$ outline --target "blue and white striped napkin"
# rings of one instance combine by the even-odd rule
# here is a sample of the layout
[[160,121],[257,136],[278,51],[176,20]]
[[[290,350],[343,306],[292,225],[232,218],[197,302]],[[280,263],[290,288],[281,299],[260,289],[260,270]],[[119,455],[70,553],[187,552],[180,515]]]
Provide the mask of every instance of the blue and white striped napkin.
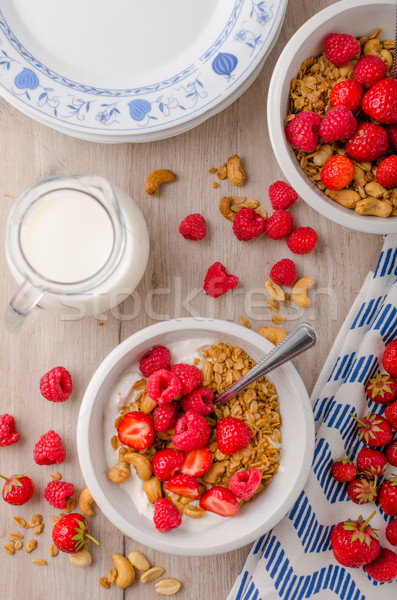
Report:
[[338,335],[312,394],[312,400],[316,429],[316,444],[312,470],[308,480],[293,508],[276,527],[253,544],[245,564],[230,593],[227,600],[300,600],[308,597],[314,600],[373,600],[397,600],[397,581],[380,584],[369,578],[364,569],[346,569],[337,563],[333,556],[330,543],[330,532],[336,523],[347,518],[357,518],[361,513],[365,518],[376,508],[377,512],[370,525],[379,529],[381,545],[391,548],[384,536],[385,525],[391,519],[372,503],[359,506],[347,499],[346,486],[331,479],[329,472],[332,461],[343,457],[351,450],[353,459],[362,445],[357,438],[356,428],[350,413],[361,416],[370,412],[383,412],[383,406],[367,400],[362,386],[379,370],[379,359],[386,344],[397,336],[397,235],[387,235],[375,272],[369,274]]

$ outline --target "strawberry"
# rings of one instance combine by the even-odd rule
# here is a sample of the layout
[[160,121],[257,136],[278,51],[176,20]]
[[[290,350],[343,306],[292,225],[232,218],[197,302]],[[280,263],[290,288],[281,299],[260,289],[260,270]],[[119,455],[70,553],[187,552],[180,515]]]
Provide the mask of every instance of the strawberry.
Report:
[[71,554],[74,554],[86,548],[88,540],[89,538],[99,546],[99,542],[89,535],[89,531],[87,521],[85,517],[78,513],[69,513],[60,519],[55,525],[52,532],[53,543],[63,552]]
[[154,514],[153,519],[156,529],[161,532],[165,532],[176,528],[180,526],[182,522],[182,518],[180,513],[178,509],[172,503],[169,499],[165,498],[161,498],[156,500],[154,504]]
[[369,398],[377,403],[384,404],[391,402],[397,398],[397,380],[387,374],[382,374],[378,373],[376,376],[368,380],[366,387],[366,392]]
[[377,124],[365,122],[360,124],[353,135],[345,142],[345,151],[348,156],[355,160],[363,162],[371,162],[376,160],[385,154],[389,146],[389,138],[384,128]]
[[363,504],[372,502],[377,498],[376,477],[374,482],[369,480],[369,479],[362,477],[356,479],[349,483],[347,490],[348,497],[356,504]]
[[392,376],[397,378],[397,340],[392,340],[386,347],[383,354],[382,359],[383,366],[386,371]]
[[385,409],[385,413],[384,413],[387,420],[395,431],[397,431],[397,400],[392,403],[387,405]]
[[381,452],[372,448],[364,448],[360,450],[357,456],[357,467],[360,472],[365,476],[370,478],[383,475],[387,467],[387,461],[385,455]]
[[394,518],[386,527],[385,532],[386,538],[391,545],[397,546],[397,518]]
[[358,82],[351,80],[346,80],[338,83],[333,87],[330,98],[331,105],[334,107],[342,105],[351,110],[352,114],[356,112],[361,108],[361,101],[364,91],[363,87]]
[[362,109],[368,116],[379,123],[384,123],[391,124],[397,122],[397,80],[392,78],[388,78],[380,81],[373,86],[364,96],[362,102]]
[[199,503],[200,507],[207,511],[215,513],[225,517],[234,516],[238,511],[238,502],[233,492],[225,487],[219,486],[213,486],[202,495]]
[[378,497],[379,504],[383,511],[388,515],[395,517],[397,516],[397,476],[393,476],[390,478],[384,480],[381,484],[379,488],[379,492]]
[[379,582],[389,582],[397,578],[397,554],[392,550],[385,548],[381,548],[380,552],[376,559],[369,564],[365,566],[366,573],[375,580]]
[[152,462],[152,466],[154,473],[161,481],[165,481],[173,477],[180,468],[184,461],[184,453],[178,450],[166,448],[158,451],[154,456]]
[[349,456],[345,459],[340,459],[333,462],[331,469],[331,476],[336,480],[342,483],[353,481],[357,477],[358,473],[357,467],[355,466],[353,462],[349,460]]
[[232,417],[225,417],[220,420],[217,426],[217,442],[218,448],[224,455],[230,455],[248,446],[251,441],[252,435],[251,429],[240,419]]
[[347,187],[354,177],[354,164],[348,157],[339,155],[334,155],[327,161],[321,171],[321,180],[328,189],[339,190]]
[[381,416],[375,413],[368,413],[368,415],[361,420],[354,417],[358,423],[358,436],[367,446],[376,447],[386,445],[392,440],[392,430],[388,421]]
[[18,475],[14,474],[7,478],[1,475],[0,477],[6,480],[3,488],[2,495],[3,499],[8,503],[12,505],[22,505],[29,501],[34,492],[34,485],[32,480],[28,477],[24,475]]
[[179,470],[182,473],[191,475],[195,477],[200,477],[208,470],[211,465],[212,461],[212,456],[210,451],[208,447],[204,447],[198,449],[192,450],[186,453],[183,463]]
[[368,523],[375,513],[375,510],[368,519],[364,522],[362,516],[355,521],[349,519],[336,525],[331,534],[331,543],[334,556],[337,561],[345,567],[358,568],[369,563],[377,557],[380,551],[380,543],[377,535]]
[[378,166],[376,173],[376,178],[379,184],[385,187],[397,187],[397,155],[390,155],[381,161]]
[[135,449],[139,450],[144,449],[150,446],[154,439],[155,433],[152,419],[144,413],[139,411],[134,411],[125,414],[122,419],[117,428],[118,436],[121,443]]
[[393,466],[397,467],[397,440],[395,440],[390,443],[390,444],[386,446],[385,450],[385,454],[388,462]]
[[165,485],[166,489],[180,496],[196,499],[199,497],[199,485],[197,479],[191,475],[187,474],[180,474],[176,475],[167,481]]
[[395,124],[387,125],[385,128],[387,132],[389,139],[390,145],[394,152],[397,153],[397,123]]

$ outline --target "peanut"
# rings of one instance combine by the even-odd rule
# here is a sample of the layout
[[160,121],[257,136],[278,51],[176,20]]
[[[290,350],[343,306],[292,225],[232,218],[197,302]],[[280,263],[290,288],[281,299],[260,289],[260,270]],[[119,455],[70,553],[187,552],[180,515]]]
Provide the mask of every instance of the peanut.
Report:
[[153,400],[146,394],[142,400],[140,406],[140,410],[146,414],[150,414],[154,409],[157,405],[157,403]]
[[375,38],[376,39],[371,39],[366,42],[364,46],[364,55],[372,55],[379,56],[380,52],[383,48],[382,44],[380,40]]
[[281,302],[285,301],[285,293],[281,287],[277,284],[276,284],[269,280],[268,280],[266,281],[265,282],[265,286],[266,290],[271,298],[276,301]]
[[332,155],[333,151],[332,147],[328,144],[322,144],[316,154],[313,157],[313,162],[318,166],[324,166],[324,165]]
[[311,277],[304,277],[297,280],[293,287],[292,292],[292,300],[297,306],[302,307],[310,307],[311,301],[307,294],[308,290],[313,286],[314,282]]
[[246,178],[246,174],[242,166],[241,160],[238,155],[234,155],[228,159],[226,169],[227,177],[232,184],[238,186],[242,186]]
[[159,189],[161,184],[171,182],[175,180],[175,175],[172,171],[164,169],[160,169],[154,171],[150,173],[146,180],[145,185],[145,189],[146,193],[152,196],[159,194]]
[[139,571],[144,572],[150,569],[150,564],[146,557],[140,552],[138,551],[129,552],[128,559],[134,567],[138,569]]
[[379,198],[383,197],[387,190],[381,185],[379,183],[375,181],[371,181],[365,185],[365,191],[369,197]]
[[287,332],[281,328],[270,326],[265,326],[260,329],[258,333],[263,337],[264,337],[274,344],[276,345],[282,341],[287,335]]
[[81,567],[86,567],[90,565],[92,561],[92,557],[89,551],[84,549],[74,554],[69,554],[69,558],[70,562],[76,566]]
[[392,55],[386,48],[382,49],[379,55],[381,59],[385,62],[388,68],[388,69],[392,67],[393,63],[393,59]]
[[142,573],[142,574],[140,579],[141,583],[146,583],[154,580],[160,577],[164,573],[164,569],[159,567],[153,567]]
[[174,579],[165,579],[155,584],[155,591],[163,595],[172,595],[176,594],[179,590],[181,586],[180,582]]

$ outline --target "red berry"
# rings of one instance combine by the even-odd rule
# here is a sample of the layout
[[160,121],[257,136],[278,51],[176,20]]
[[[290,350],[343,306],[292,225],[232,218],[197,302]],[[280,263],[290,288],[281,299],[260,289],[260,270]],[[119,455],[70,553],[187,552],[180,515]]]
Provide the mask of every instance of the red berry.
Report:
[[40,381],[40,389],[41,393],[47,400],[55,402],[63,402],[67,400],[71,394],[73,389],[71,374],[63,367],[59,366],[52,369],[43,376]]
[[385,548],[381,548],[380,552],[376,559],[369,564],[365,566],[366,573],[375,580],[379,582],[389,582],[397,578],[397,554],[392,550]]
[[206,294],[211,297],[217,298],[238,286],[238,277],[234,275],[227,273],[226,268],[219,262],[215,262],[208,270],[205,278],[203,288]]
[[350,109],[349,109],[343,105],[339,105],[329,110],[322,119],[319,129],[319,133],[323,140],[327,142],[332,142],[346,139],[353,134],[357,126],[357,122]]
[[355,168],[353,162],[348,157],[339,155],[334,155],[327,161],[321,171],[321,180],[326,187],[333,190],[339,190],[347,187],[354,177]]
[[33,455],[35,462],[40,465],[60,464],[65,460],[66,454],[61,438],[55,431],[52,430],[42,435],[39,440],[35,445]]
[[397,123],[395,124],[387,125],[385,128],[389,138],[389,142],[391,147],[392,147],[393,151],[397,153]]
[[233,474],[229,481],[229,488],[235,495],[238,498],[246,501],[252,498],[260,485],[262,477],[258,468],[253,468],[249,469],[246,469]]
[[297,192],[289,185],[283,181],[277,181],[270,185],[269,190],[269,196],[271,204],[274,210],[283,209],[287,209],[294,205],[298,198]]
[[290,213],[283,209],[277,209],[265,222],[265,229],[267,236],[272,239],[277,240],[281,239],[286,236],[291,232],[293,225],[293,219]]
[[339,459],[341,460],[334,461],[331,468],[331,476],[336,480],[342,483],[353,481],[357,476],[358,472],[356,467],[353,462],[348,459]]
[[376,499],[377,495],[377,490],[375,482],[363,477],[360,477],[350,482],[347,488],[347,495],[354,503],[359,504],[363,504],[372,502]]
[[182,396],[188,394],[200,386],[202,382],[202,374],[200,370],[196,366],[183,363],[179,363],[174,365],[171,369],[171,373],[177,376],[180,381],[182,386],[181,392]]
[[387,420],[395,431],[397,431],[397,400],[392,403],[386,406],[385,411],[385,416]]
[[132,411],[124,415],[117,428],[118,436],[121,443],[137,450],[145,449],[150,446],[154,439],[155,435],[153,423],[152,419],[146,414],[140,411]]
[[52,533],[52,538],[54,543],[62,552],[74,554],[86,548],[88,540],[89,538],[97,544],[99,543],[89,535],[89,531],[87,521],[85,517],[78,513],[70,513],[59,519],[57,523],[54,526]]
[[184,218],[179,227],[179,231],[185,239],[198,241],[203,239],[206,234],[206,223],[204,218],[201,214],[195,213],[188,216]]
[[246,447],[250,444],[252,437],[251,429],[240,419],[232,417],[225,417],[220,420],[217,426],[217,444],[219,451],[226,455],[230,455]]
[[391,402],[397,398],[397,382],[394,378],[387,374],[382,374],[378,373],[376,376],[368,380],[366,387],[366,392],[369,398],[377,403],[384,404]]
[[353,568],[358,568],[369,563],[377,557],[380,551],[380,543],[377,535],[367,523],[363,521],[361,515],[358,520],[354,521],[349,519],[336,525],[331,534],[331,543],[334,556],[339,563],[346,567]]
[[305,254],[309,253],[316,247],[318,239],[317,233],[310,227],[298,227],[292,231],[287,240],[287,245],[290,250],[295,254]]
[[28,477],[24,475],[18,475],[14,474],[7,478],[2,476],[1,477],[6,480],[2,492],[3,499],[8,503],[12,505],[23,505],[31,498],[34,492],[34,485],[32,480]]
[[162,369],[155,372],[147,378],[146,387],[147,393],[151,399],[157,402],[161,405],[171,402],[178,397],[179,397],[182,392],[182,385],[176,374],[166,370]]
[[165,481],[173,477],[180,468],[184,461],[184,454],[178,450],[166,448],[158,451],[154,456],[152,462],[153,473],[162,481]]
[[370,162],[375,161],[386,153],[389,145],[388,137],[384,128],[377,124],[364,122],[360,124],[354,134],[346,141],[345,146],[346,154],[355,160],[363,162]]
[[178,407],[175,402],[171,402],[160,406],[160,405],[155,408],[153,412],[153,419],[154,429],[159,432],[165,432],[172,428],[175,425],[177,417]]
[[270,279],[275,283],[279,285],[285,285],[289,286],[293,285],[297,277],[295,264],[292,260],[288,259],[282,259],[275,264],[272,268],[270,272]]
[[332,90],[330,98],[331,105],[334,107],[342,105],[351,110],[352,114],[356,112],[361,108],[361,102],[364,91],[363,87],[358,82],[351,80],[345,80],[347,81],[342,81],[336,84]]
[[368,413],[368,415],[360,420],[357,418],[358,426],[358,436],[367,446],[376,447],[386,445],[392,440],[392,430],[388,421],[378,414],[374,413]]
[[197,449],[193,450],[186,453],[183,463],[179,470],[183,473],[191,475],[195,477],[200,477],[208,470],[211,465],[212,461],[212,456],[210,451],[208,447],[204,447]]
[[391,545],[397,546],[397,518],[395,518],[387,525],[385,530],[386,538]]
[[354,80],[367,88],[370,88],[376,84],[380,80],[385,78],[387,73],[387,65],[380,57],[372,55],[366,55],[358,59],[353,71]]
[[209,388],[203,386],[191,392],[185,396],[181,400],[181,404],[182,408],[186,413],[188,410],[192,410],[204,416],[209,415],[214,409],[213,398],[214,400],[214,395],[213,391]]
[[337,66],[345,66],[354,56],[358,56],[361,52],[361,46],[358,40],[357,40],[352,36],[348,34],[330,33],[326,39],[325,44],[325,56],[330,62]]
[[180,513],[178,509],[172,503],[169,499],[165,498],[161,498],[156,500],[154,504],[154,514],[153,519],[156,529],[161,532],[165,532],[176,528],[180,526],[182,522],[182,518]]
[[20,435],[16,429],[14,417],[8,414],[0,415],[0,447],[4,447],[12,445],[18,442]]
[[168,480],[165,485],[166,489],[178,495],[195,499],[199,498],[199,485],[197,479],[193,476],[189,474],[178,474]]
[[357,456],[357,467],[360,472],[368,477],[372,477],[379,476],[383,475],[387,467],[387,461],[385,455],[381,452],[372,448],[364,448],[360,450]]
[[211,434],[211,430],[205,418],[201,415],[193,411],[188,411],[177,420],[175,427],[175,433],[172,437],[173,444],[180,450],[188,452],[188,451],[203,447],[207,445]]
[[393,476],[390,478],[384,480],[381,484],[379,488],[379,492],[378,497],[379,504],[383,511],[388,515],[395,517],[397,516],[397,476]]
[[199,503],[200,507],[207,511],[215,513],[225,517],[234,516],[238,511],[238,502],[232,491],[222,486],[213,486],[202,495]]
[[393,377],[397,377],[397,340],[392,340],[386,347],[382,357],[382,361],[384,369]]
[[160,345],[153,348],[141,359],[139,364],[139,368],[143,376],[147,378],[151,375],[156,371],[161,370],[169,370],[170,368],[171,354],[168,348]]
[[44,493],[44,497],[50,505],[58,509],[66,509],[66,500],[74,494],[74,488],[73,484],[63,481],[59,481],[55,480],[48,483],[45,489]]
[[385,454],[388,462],[393,466],[397,467],[397,441],[393,441],[385,447]]
[[385,187],[397,187],[397,155],[391,155],[382,160],[378,166],[376,173],[376,178],[379,184]]
[[316,113],[308,111],[303,111],[293,115],[292,119],[288,121],[285,130],[286,136],[289,143],[294,146],[305,152],[312,152],[316,149],[319,139],[319,128],[321,120],[321,117]]
[[364,96],[362,102],[362,109],[371,118],[379,123],[384,123],[391,124],[397,122],[397,80],[392,78],[388,78],[380,81],[373,86]]
[[263,233],[265,226],[265,219],[251,208],[242,208],[236,215],[233,222],[233,231],[238,240],[243,241],[248,241],[257,237]]

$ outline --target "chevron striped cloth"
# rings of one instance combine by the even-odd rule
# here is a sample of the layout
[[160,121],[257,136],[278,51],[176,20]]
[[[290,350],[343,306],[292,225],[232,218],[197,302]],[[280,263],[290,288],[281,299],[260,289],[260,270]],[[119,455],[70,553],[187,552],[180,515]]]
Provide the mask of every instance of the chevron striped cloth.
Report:
[[357,518],[360,513],[366,518],[375,507],[378,511],[371,523],[378,531],[382,545],[391,548],[384,536],[385,526],[390,519],[376,504],[357,506],[348,499],[345,486],[332,479],[329,472],[332,461],[342,457],[351,450],[354,458],[362,445],[357,439],[356,428],[350,413],[361,416],[369,412],[383,412],[383,406],[366,400],[363,385],[379,370],[379,359],[386,344],[397,336],[397,235],[385,236],[384,244],[375,273],[369,273],[363,287],[351,309],[328,357],[312,395],[313,410],[316,427],[316,443],[312,471],[304,488],[292,509],[276,527],[253,544],[245,564],[227,600],[301,600],[308,597],[314,600],[397,600],[397,582],[378,583],[368,577],[364,569],[346,569],[337,563],[333,556],[330,543],[330,532],[336,523],[347,518]]

